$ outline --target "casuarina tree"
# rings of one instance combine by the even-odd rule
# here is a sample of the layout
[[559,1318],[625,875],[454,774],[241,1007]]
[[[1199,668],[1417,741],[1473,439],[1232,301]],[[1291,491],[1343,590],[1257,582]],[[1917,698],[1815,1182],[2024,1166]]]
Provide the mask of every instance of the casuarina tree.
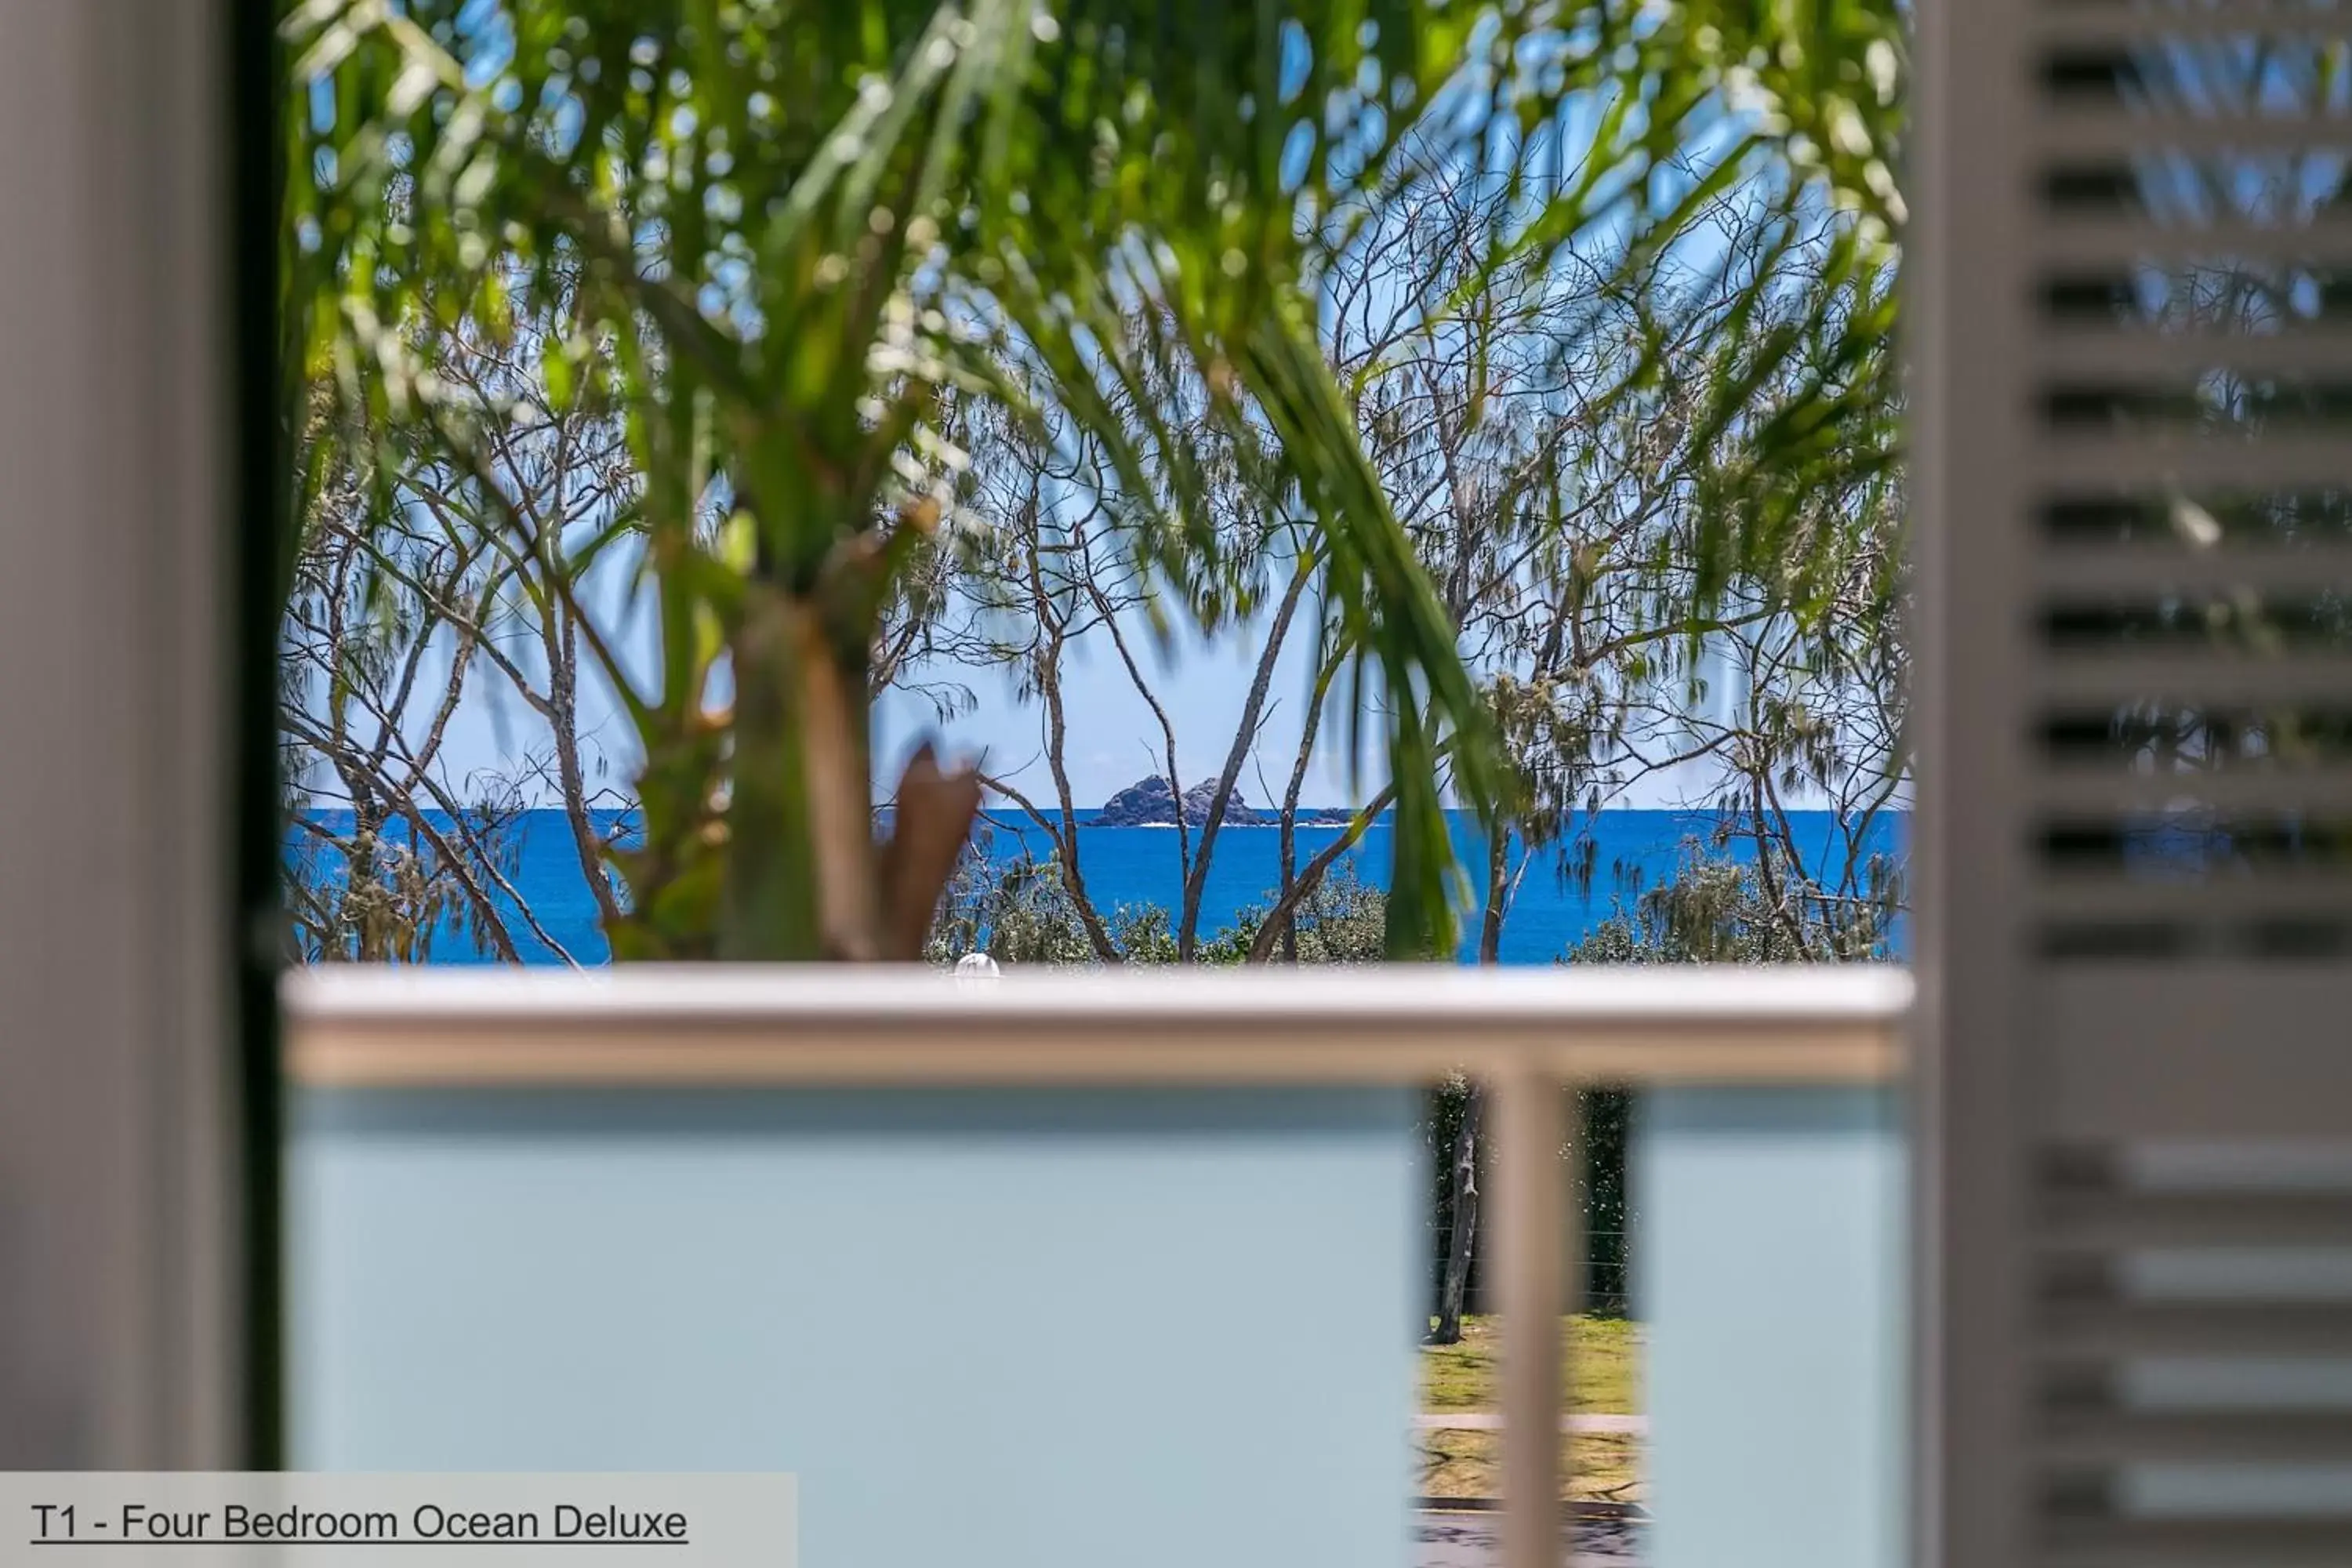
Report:
[[[1488,713],[1318,338],[1320,278],[1433,173],[1500,181],[1516,214],[1495,240],[1496,267],[1605,237],[1631,277],[1668,252],[1699,210],[1746,182],[1795,211],[1841,212],[1820,264],[1874,299],[1901,215],[1890,178],[1901,9],[1891,3],[1775,6],[1381,0],[1249,7],[1100,0],[308,0],[287,21],[296,70],[287,149],[289,411],[323,385],[347,410],[337,427],[432,445],[489,514],[498,549],[537,563],[516,576],[556,599],[634,731],[639,837],[609,848],[626,891],[606,918],[620,958],[914,958],[979,807],[980,781],[919,750],[876,837],[869,718],[877,636],[918,564],[951,542],[963,468],[951,407],[970,397],[1083,431],[1106,458],[1102,497],[1138,569],[1179,605],[1234,607],[1194,436],[1156,417],[1153,387],[1198,386],[1207,419],[1266,458],[1253,481],[1281,496],[1313,537],[1326,643],[1352,670],[1332,700],[1381,730],[1396,816],[1386,948],[1401,957],[1451,946],[1454,878],[1445,797],[1487,813],[1501,793]],[[445,363],[491,342],[547,390],[553,412],[612,420],[624,433],[634,482],[605,509],[547,538],[486,435],[506,411]],[[1861,358],[1887,324],[1874,310],[1799,371],[1810,395],[1777,401],[1759,448],[1795,467],[1828,455]],[[1788,514],[1759,505],[1720,556],[1786,543]],[[625,563],[637,590],[600,604],[577,585],[604,561]],[[415,503],[385,460],[373,502],[389,519]],[[1706,418],[1739,420],[1748,373],[1717,387]]]

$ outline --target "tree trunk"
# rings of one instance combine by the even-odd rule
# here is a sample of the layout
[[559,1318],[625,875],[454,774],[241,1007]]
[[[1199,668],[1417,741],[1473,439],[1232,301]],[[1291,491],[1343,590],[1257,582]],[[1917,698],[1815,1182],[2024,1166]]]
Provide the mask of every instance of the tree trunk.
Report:
[[[1266,636],[1228,755],[1214,787],[1196,853],[1191,857],[1182,883],[1177,942],[1179,962],[1191,962],[1196,953],[1199,919],[1210,862],[1224,812],[1235,790],[1239,773],[1249,756],[1265,717],[1266,700],[1277,661],[1299,603],[1313,576],[1315,559],[1311,554],[1299,563]],[[1285,916],[1289,940],[1288,958],[1295,962],[1296,912]],[[1286,816],[1284,830],[1287,837],[1295,815]],[[1180,823],[1183,814],[1181,796],[1176,806]]]
[[548,712],[554,739],[554,753],[563,808],[577,858],[598,907],[600,928],[610,932],[623,915],[609,870],[604,837],[593,823],[581,752],[577,701],[578,660],[573,628],[561,600],[551,597],[541,637],[549,667]]
[[1449,1185],[1450,1224],[1446,1256],[1437,1306],[1437,1323],[1430,1337],[1431,1344],[1453,1344],[1460,1342],[1474,1250],[1480,1195],[1477,1179],[1480,1137],[1486,1101],[1485,1088],[1474,1079],[1468,1087],[1462,1120],[1454,1140]]
[[[1282,963],[1297,963],[1297,924],[1296,908],[1300,894],[1296,862],[1296,832],[1302,795],[1331,683],[1341,667],[1343,653],[1336,651],[1323,658],[1304,718],[1301,736],[1284,798],[1280,820],[1281,885],[1278,901],[1267,922],[1280,943]],[[1263,962],[1265,933],[1262,931],[1250,954],[1251,963]]]
[[[1449,1189],[1450,1223],[1445,1267],[1441,1284],[1433,1343],[1449,1344],[1459,1342],[1478,1217],[1477,1161],[1486,1096],[1484,1087],[1474,1080],[1468,1089],[1461,1124],[1455,1139]],[[1508,829],[1498,825],[1489,832],[1487,888],[1482,924],[1479,958],[1481,965],[1496,965],[1508,897]]]
[[[771,584],[750,588],[743,619],[730,645],[736,691],[719,858],[717,958],[739,961],[911,961],[919,957],[926,932],[979,811],[982,785],[971,768],[942,769],[928,742],[912,755],[892,797],[893,832],[879,844],[874,831],[869,626]],[[648,799],[648,837],[656,829]]]
[[1295,879],[1287,880],[1285,891],[1261,924],[1246,959],[1249,963],[1265,963],[1269,960],[1285,929],[1294,930],[1297,906],[1314,894],[1333,865],[1360,840],[1368,827],[1395,797],[1395,784],[1391,782],[1361,808],[1342,833],[1307,864]]
[[771,584],[749,586],[743,621],[730,648],[736,689],[724,889],[718,955],[724,960],[870,960],[881,957],[871,814],[868,710],[863,642],[833,635],[820,606]]
[[1503,927],[1512,891],[1507,861],[1509,828],[1499,821],[1489,829],[1487,887],[1482,923],[1479,959],[1481,966],[1498,964]]
[[[1035,669],[1037,689],[1045,702],[1048,721],[1046,757],[1055,788],[1059,827],[1045,824],[1060,861],[1065,885],[1098,961],[1107,963],[1122,963],[1124,959],[1086,887],[1080,862],[1080,844],[1075,798],[1066,766],[1067,723],[1060,680],[1061,661],[1067,637],[1057,626],[1049,637]],[[1038,603],[1041,620],[1051,614],[1050,602],[1040,584]],[[1044,823],[1044,818],[1032,808],[1031,816]]]

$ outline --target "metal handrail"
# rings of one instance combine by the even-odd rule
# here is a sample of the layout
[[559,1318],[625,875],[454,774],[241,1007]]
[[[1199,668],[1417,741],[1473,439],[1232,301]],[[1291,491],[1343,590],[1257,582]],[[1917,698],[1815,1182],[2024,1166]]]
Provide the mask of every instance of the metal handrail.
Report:
[[933,969],[717,966],[621,968],[584,973],[322,967],[289,975],[283,987],[290,1076],[308,1084],[807,1082],[1418,1082],[1458,1069],[1489,1076],[1525,1068],[1568,1082],[1875,1081],[1893,1077],[1912,989],[1906,972],[1889,965],[1572,967],[1508,971],[1424,966],[1217,971],[1017,972],[996,981],[956,981]]

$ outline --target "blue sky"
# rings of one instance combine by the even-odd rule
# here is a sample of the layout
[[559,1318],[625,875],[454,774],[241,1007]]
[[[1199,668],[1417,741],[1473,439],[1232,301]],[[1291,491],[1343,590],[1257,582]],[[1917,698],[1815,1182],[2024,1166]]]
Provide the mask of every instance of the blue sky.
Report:
[[[874,732],[878,770],[895,774],[897,763],[926,734],[943,739],[950,754],[984,757],[986,765],[1035,797],[1054,789],[1043,753],[1043,709],[1017,700],[1009,673],[981,668],[961,672],[978,700],[974,710],[940,726],[928,700],[904,692],[887,693],[877,706]],[[1077,804],[1087,808],[1158,769],[1159,728],[1108,644],[1076,650],[1065,675],[1070,732],[1068,766]],[[1213,643],[1187,634],[1162,656],[1138,639],[1178,734],[1178,772],[1186,785],[1222,769],[1262,641],[1244,626]],[[538,741],[537,721],[493,679],[478,679],[446,742],[451,776],[507,769]],[[1302,637],[1286,648],[1276,673],[1258,751],[1273,795],[1283,789],[1300,735],[1307,697],[1309,643]],[[626,781],[628,724],[602,686],[583,697],[583,731],[604,742],[615,784]],[[1311,776],[1308,804],[1350,804],[1355,800],[1336,736],[1326,734],[1325,759]],[[1370,794],[1383,780],[1376,747],[1370,747],[1360,793]],[[1253,803],[1269,793],[1245,770],[1241,787]]]
[[[977,756],[1035,799],[1050,795],[1054,785],[1043,756],[1043,710],[1018,700],[1007,672],[974,668],[964,673],[978,702],[973,711],[940,726],[927,700],[901,692],[886,693],[875,714],[877,769],[894,777],[900,759],[926,733],[943,739],[950,755]],[[1077,805],[1097,807],[1112,793],[1158,770],[1159,727],[1107,641],[1076,650],[1064,675],[1070,729],[1067,764]],[[1188,786],[1222,770],[1263,640],[1255,625],[1244,625],[1212,641],[1183,633],[1162,655],[1136,638],[1177,733],[1179,781]],[[535,717],[484,671],[473,687],[445,742],[448,776],[460,780],[483,771],[506,772],[541,739]],[[1239,787],[1253,805],[1280,797],[1298,743],[1307,705],[1311,638],[1295,635],[1277,665],[1255,758],[1257,768],[1245,764]],[[1362,768],[1351,782],[1339,733],[1327,727],[1304,798],[1308,805],[1355,805],[1385,782],[1376,731],[1368,724]],[[583,729],[605,753],[607,784],[625,788],[634,765],[626,722],[608,692],[583,671]],[[1687,769],[1643,779],[1619,804],[1631,807],[1679,806],[1705,790],[1711,774]]]

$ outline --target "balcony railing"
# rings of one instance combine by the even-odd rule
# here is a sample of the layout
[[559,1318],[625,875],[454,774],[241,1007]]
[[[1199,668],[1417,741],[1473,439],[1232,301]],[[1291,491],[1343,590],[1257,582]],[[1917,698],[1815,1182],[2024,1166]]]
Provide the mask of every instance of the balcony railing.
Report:
[[[515,1273],[478,1237],[444,1259],[435,1237],[479,1223],[553,1226],[576,1239],[652,1237],[740,1200],[722,1163],[669,1186],[677,1162],[720,1149],[873,1136],[903,1152],[973,1136],[972,1104],[992,1133],[1095,1129],[1097,1150],[1168,1128],[1242,1128],[1271,1159],[1290,1147],[1330,1152],[1264,1167],[1259,1181],[1328,1195],[1267,1216],[1269,1258],[1337,1349],[1360,1326],[1367,1346],[1420,1270],[1408,1256],[1420,1243],[1407,1090],[1460,1069],[1491,1087],[1496,1186],[1482,1247],[1502,1322],[1503,1561],[1511,1568],[1559,1563],[1559,1322],[1570,1234],[1563,1089],[1604,1084],[1648,1090],[1642,1224],[1662,1245],[1640,1290],[1654,1295],[1653,1465],[1686,1479],[1663,1508],[1748,1510],[1777,1474],[1753,1413],[1782,1407],[1788,1443],[1812,1449],[1827,1483],[1858,1493],[1786,1560],[1822,1565],[1873,1561],[1893,1514],[1896,1300],[1893,1206],[1896,1133],[1885,1111],[1911,983],[1894,968],[1017,973],[998,981],[957,981],[933,972],[710,968],[563,973],[319,969],[287,982],[288,1058],[296,1107],[291,1180],[295,1460],[327,1465],[403,1463],[430,1411],[376,1421],[404,1396],[388,1360],[430,1353],[415,1323],[463,1339],[463,1317],[436,1318],[419,1271],[469,1268],[539,1301],[498,1300],[481,1331],[529,1339],[529,1322],[605,1311],[610,1332],[692,1334],[653,1289],[635,1309],[583,1305],[580,1294],[628,1294],[625,1271]],[[932,1271],[845,1268],[842,1288],[902,1291],[936,1276],[943,1310],[960,1289],[1002,1290],[1009,1266],[962,1257],[956,1237],[987,1230],[981,1210],[1028,1193],[1043,1226],[1101,1224],[1091,1199],[1177,1234],[1235,1211],[1233,1194],[1204,1194],[1193,1210],[1099,1163],[1070,1166],[1096,1194],[1021,1185],[992,1153],[892,1197],[856,1173],[859,1227],[831,1244],[902,1234],[940,1253]],[[509,1440],[482,1461],[768,1465],[759,1447],[584,1454],[505,1411]],[[1758,1300],[1675,1302],[1727,1263],[1802,1276],[1782,1339]],[[763,1196],[739,1229],[785,1205],[828,1203],[823,1163],[740,1173]],[[1112,1273],[1165,1258],[1114,1219],[1092,1251],[1042,1250]],[[1116,1299],[1138,1317],[1126,1352],[1145,1365],[1191,1316],[1155,1320],[1140,1289]],[[1370,1212],[1393,1214],[1395,1238],[1349,1243],[1350,1184],[1370,1181]],[[1681,1390],[1698,1388],[1734,1415],[1730,1444],[1706,1441]],[[1697,1560],[1706,1531],[1661,1525],[1655,1561]],[[1725,1520],[1750,1568],[1777,1559],[1753,1519]],[[939,1429],[991,1423],[959,1408],[953,1369],[940,1371]],[[604,1187],[599,1150],[663,1156]],[[909,1432],[900,1478],[917,1488],[938,1454]],[[624,1387],[645,1343],[604,1344]],[[1151,1561],[1148,1531],[1095,1561]],[[1784,1360],[1852,1363],[1794,1383]],[[1050,1318],[1065,1281],[1039,1281],[1039,1314]],[[821,1321],[775,1322],[775,1336],[823,1332]],[[1349,1298],[1336,1279],[1378,1252]],[[1283,1440],[1314,1448],[1328,1435],[1304,1426]],[[562,1102],[572,1109],[546,1121],[517,1109]],[[1169,1275],[1151,1289],[1181,1297],[1192,1277]],[[1270,1401],[1304,1386],[1267,1373]],[[1006,1560],[1054,1562],[1030,1541]],[[943,1210],[969,1202],[971,1224],[941,1223]],[[1361,1369],[1375,1381],[1401,1369],[1391,1358]],[[414,1286],[414,1310],[383,1300]],[[908,1121],[886,1104],[929,1106]],[[1342,1145],[1379,1158],[1346,1165]],[[803,1490],[813,1521],[828,1501]]]

